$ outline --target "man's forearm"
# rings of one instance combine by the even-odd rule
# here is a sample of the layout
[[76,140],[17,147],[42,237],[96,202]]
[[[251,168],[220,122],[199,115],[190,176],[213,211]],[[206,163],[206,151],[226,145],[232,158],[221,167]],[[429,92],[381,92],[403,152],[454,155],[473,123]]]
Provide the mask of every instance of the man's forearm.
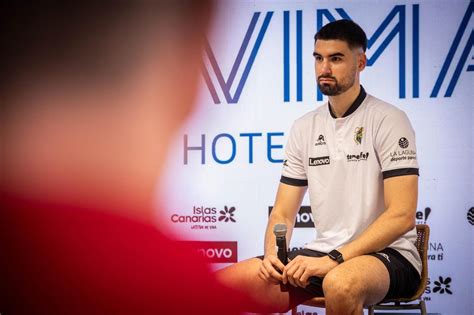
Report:
[[387,247],[406,233],[412,229],[415,223],[415,218],[408,215],[400,215],[394,214],[389,211],[386,211],[363,232],[358,238],[339,249],[345,260],[366,254],[379,251]]
[[285,224],[287,227],[287,236],[286,234],[287,247],[291,238],[293,227],[292,221],[282,216],[276,215],[272,214],[269,218],[265,234],[264,253],[265,256],[270,255],[277,255],[276,244],[276,239],[273,230],[275,224]]
[[415,224],[415,216],[417,203],[418,187],[418,177],[414,175],[394,177],[384,180],[384,197],[386,210],[356,239],[339,249],[345,260],[362,255],[379,251],[387,247],[413,228]]

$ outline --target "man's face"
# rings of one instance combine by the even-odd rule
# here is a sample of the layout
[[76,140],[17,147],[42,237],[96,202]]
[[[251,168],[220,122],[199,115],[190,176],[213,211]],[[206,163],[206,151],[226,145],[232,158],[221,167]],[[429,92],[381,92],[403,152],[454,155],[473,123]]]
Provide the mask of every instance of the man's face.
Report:
[[314,48],[315,66],[316,77],[318,86],[323,94],[330,96],[336,96],[345,92],[353,86],[358,78],[359,71],[362,71],[366,63],[366,57],[361,48],[351,49],[346,42],[339,40],[322,40],[318,39],[315,44]]

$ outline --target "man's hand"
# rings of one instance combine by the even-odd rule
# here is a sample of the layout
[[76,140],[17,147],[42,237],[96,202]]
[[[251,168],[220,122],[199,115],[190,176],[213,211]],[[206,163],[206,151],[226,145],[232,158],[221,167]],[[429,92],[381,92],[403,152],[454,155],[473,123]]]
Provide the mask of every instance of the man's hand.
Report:
[[294,286],[305,287],[309,284],[309,277],[313,276],[324,277],[327,273],[339,264],[327,256],[321,257],[309,257],[300,255],[296,257],[285,266],[282,276],[282,280],[284,284],[289,283]]
[[266,255],[263,260],[259,270],[259,277],[262,279],[270,282],[276,284],[280,283],[282,281],[282,277],[281,273],[277,271],[277,269],[283,271],[285,267],[278,258],[274,255]]

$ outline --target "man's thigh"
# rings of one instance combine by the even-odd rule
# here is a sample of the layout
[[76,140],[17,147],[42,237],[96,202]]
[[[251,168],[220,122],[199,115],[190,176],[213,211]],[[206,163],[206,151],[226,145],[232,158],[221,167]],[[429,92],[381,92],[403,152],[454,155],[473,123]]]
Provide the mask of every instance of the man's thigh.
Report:
[[353,296],[360,300],[364,305],[371,305],[380,302],[386,295],[389,289],[390,283],[390,278],[389,273],[385,265],[376,257],[368,255],[353,258],[341,264],[329,272],[324,279],[323,283],[323,287],[326,297],[329,298],[328,294],[329,289],[338,288],[345,290],[349,290]]

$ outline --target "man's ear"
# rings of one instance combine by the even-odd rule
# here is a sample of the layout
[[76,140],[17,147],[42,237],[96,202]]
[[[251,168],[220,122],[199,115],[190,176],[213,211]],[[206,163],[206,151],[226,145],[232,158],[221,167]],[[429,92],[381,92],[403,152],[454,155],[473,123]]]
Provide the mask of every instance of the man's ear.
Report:
[[358,68],[359,72],[363,71],[365,68],[367,64],[367,57],[365,53],[366,52],[362,52],[358,54],[357,58]]

